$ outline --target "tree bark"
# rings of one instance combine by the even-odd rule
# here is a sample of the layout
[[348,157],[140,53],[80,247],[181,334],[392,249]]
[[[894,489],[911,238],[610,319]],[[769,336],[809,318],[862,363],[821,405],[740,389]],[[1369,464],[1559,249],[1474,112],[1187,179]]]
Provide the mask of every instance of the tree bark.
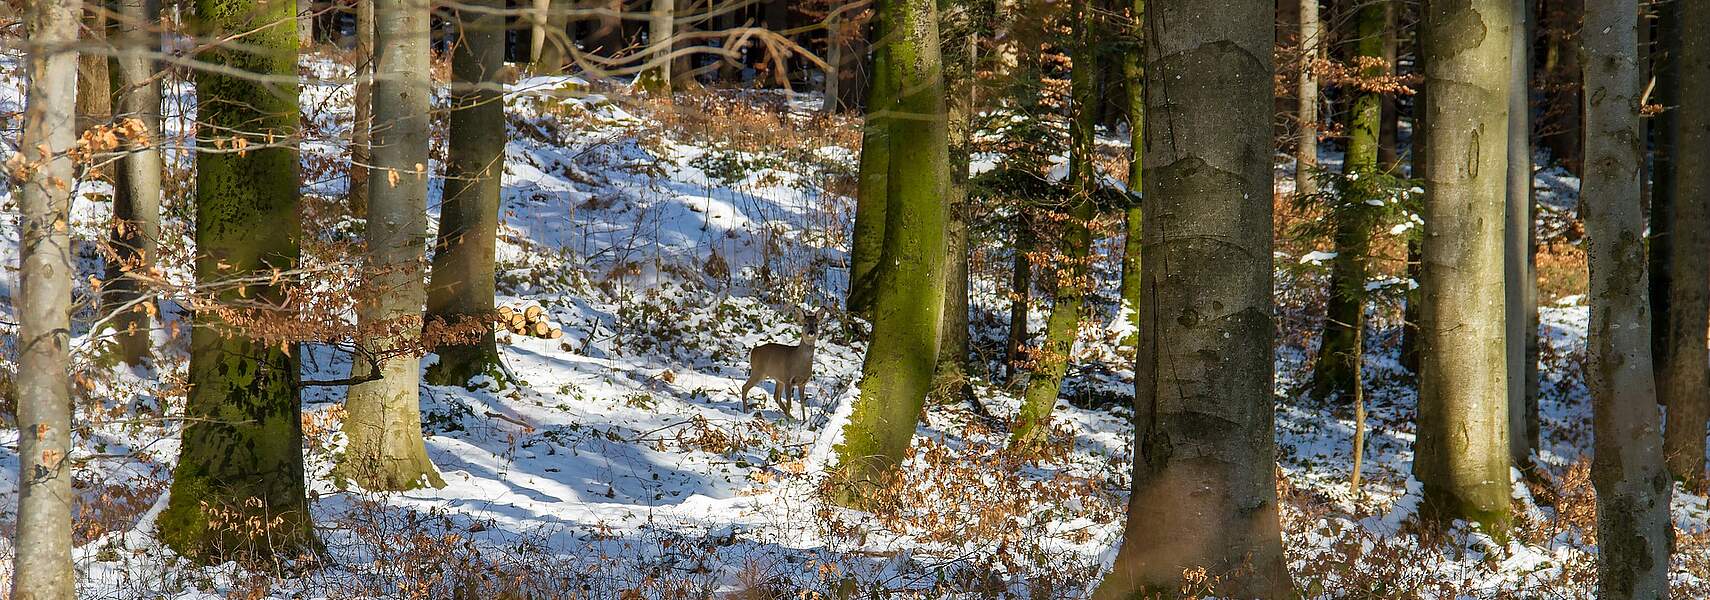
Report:
[[669,97],[672,91],[672,61],[669,57],[673,46],[675,0],[651,0],[648,47],[646,58],[650,65],[640,76],[641,85],[650,93]]
[[1138,354],[1139,302],[1143,284],[1143,253],[1142,248],[1144,211],[1139,193],[1143,184],[1143,159],[1145,116],[1144,79],[1144,18],[1145,0],[1132,0],[1128,23],[1130,39],[1122,57],[1122,73],[1127,91],[1126,113],[1129,122],[1130,164],[1126,183],[1129,193],[1124,213],[1124,239],[1120,294],[1122,306],[1129,313],[1130,325],[1137,331],[1124,343]]
[[874,45],[868,102],[858,169],[857,201],[851,253],[850,281],[846,309],[850,312],[870,318],[875,299],[885,239],[888,179],[890,168],[890,126],[897,90],[891,80],[890,49],[884,35],[883,14],[876,15],[871,25],[870,37]]
[[1277,599],[1293,596],[1284,564],[1276,496],[1274,431],[1272,165],[1274,3],[1264,0],[1151,0],[1147,6],[1147,113],[1144,290],[1141,297],[1141,356],[1136,368],[1134,476],[1123,540],[1112,571],[1099,586],[1094,598],[1176,597],[1184,569],[1200,567],[1221,580],[1218,596]]
[[1318,164],[1318,80],[1312,68],[1318,57],[1322,43],[1320,32],[1318,0],[1300,0],[1299,21],[1299,32],[1301,43],[1301,63],[1297,81],[1299,137],[1297,141],[1295,182],[1297,194],[1308,195],[1318,192],[1312,171]]
[[[506,118],[497,76],[503,67],[504,17],[465,10],[458,13],[460,38],[453,51],[450,127],[443,198],[427,296],[427,320],[456,324],[473,319],[487,319],[494,313],[496,249],[506,137]],[[427,370],[428,381],[440,385],[464,385],[476,374],[503,380],[494,331],[488,326],[478,341],[437,346],[439,361]],[[501,9],[505,0],[484,0],[475,7]]]
[[78,59],[75,50],[82,4],[77,0],[39,0],[23,6],[27,47],[28,87],[20,148],[38,149],[23,154],[27,175],[19,184],[21,226],[18,287],[13,300],[19,322],[17,380],[19,442],[18,505],[11,596],[20,600],[73,599],[75,582],[72,559],[72,475],[69,457],[72,439],[69,340],[74,265],[68,228],[74,165],[66,153],[74,146]]
[[944,199],[949,185],[945,98],[936,6],[934,0],[884,0],[878,5],[884,21],[896,34],[885,39],[893,55],[910,59],[887,61],[887,75],[899,91],[891,108],[898,124],[890,133],[884,249],[891,266],[881,270],[874,307],[874,336],[866,356],[855,407],[838,447],[837,479],[840,503],[858,505],[871,486],[886,481],[905,457],[934,371],[944,290],[943,258],[945,227]]
[[[1593,397],[1594,450],[1592,480],[1597,493],[1598,597],[1612,600],[1668,598],[1669,547],[1672,523],[1669,508],[1672,486],[1665,473],[1655,382],[1649,354],[1650,330],[1639,179],[1643,170],[1640,99],[1643,84],[1637,58],[1638,3],[1633,0],[1589,0],[1581,40],[1584,57],[1586,161],[1582,192],[1590,281],[1590,311],[1588,383]],[[1701,394],[1705,361],[1697,365]],[[1698,322],[1701,337],[1706,323]]]
[[1707,324],[1710,320],[1710,230],[1710,170],[1701,167],[1710,163],[1710,38],[1710,7],[1703,2],[1683,2],[1678,4],[1679,50],[1674,59],[1678,69],[1678,107],[1674,112],[1674,163],[1683,166],[1672,174],[1673,228],[1668,245],[1671,249],[1668,350],[1659,385],[1669,416],[1665,449],[1671,473],[1695,490],[1705,488],[1705,448],[1706,420],[1710,415],[1710,377],[1705,373],[1710,356],[1706,349]]
[[1509,443],[1510,459],[1515,466],[1524,467],[1529,464],[1538,439],[1530,433],[1536,430],[1537,414],[1535,404],[1528,405],[1526,367],[1528,340],[1536,335],[1536,327],[1530,327],[1528,302],[1535,302],[1536,282],[1530,267],[1533,194],[1530,137],[1530,116],[1527,81],[1529,69],[1528,0],[1511,0],[1516,21],[1509,35],[1511,47],[1508,130],[1505,244],[1505,350],[1508,371]]
[[1047,321],[1044,340],[1029,358],[1034,366],[1012,429],[1011,447],[1032,448],[1042,445],[1048,438],[1050,418],[1059,395],[1061,382],[1069,365],[1083,315],[1088,284],[1086,280],[1092,239],[1088,224],[1095,217],[1093,199],[1098,184],[1093,164],[1094,132],[1097,117],[1098,77],[1097,44],[1102,42],[1094,31],[1095,17],[1091,0],[1075,0],[1074,26],[1077,38],[1072,59],[1071,93],[1074,112],[1070,127],[1070,166],[1071,196],[1066,199],[1055,249],[1059,267],[1056,272],[1052,309]]
[[[153,77],[157,64],[149,54],[160,49],[159,1],[155,0],[120,0],[116,2],[117,18],[111,22],[110,38],[120,51],[110,59],[111,91],[117,100],[120,119],[133,119],[140,123],[149,140],[131,140],[115,168],[113,219],[111,243],[118,257],[106,266],[104,306],[113,311],[142,297],[141,282],[130,273],[148,273],[155,268],[160,226],[162,161],[156,138],[160,133],[161,88]],[[129,365],[140,365],[151,356],[151,312],[139,305],[120,314],[113,321],[119,358]]]
[[1657,19],[1655,51],[1651,53],[1651,65],[1656,84],[1653,100],[1671,108],[1648,119],[1654,137],[1652,144],[1652,184],[1650,188],[1648,262],[1652,326],[1653,367],[1658,370],[1659,386],[1663,375],[1662,370],[1669,364],[1671,313],[1669,308],[1671,272],[1670,258],[1674,241],[1670,235],[1675,226],[1674,203],[1675,154],[1680,98],[1679,93],[1680,85],[1678,59],[1682,44],[1679,28],[1679,2],[1663,2],[1654,5]]
[[[241,557],[293,557],[314,542],[305,494],[296,358],[291,350],[276,342],[249,338],[249,332],[209,311],[193,315],[186,423],[167,510],[158,519],[160,538],[181,554],[206,563]],[[233,277],[263,277],[297,268],[300,238],[298,153],[293,144],[278,144],[299,134],[298,85],[249,76],[295,78],[299,51],[294,4],[245,0],[196,0],[200,36],[217,37],[245,34],[243,46],[216,46],[200,52],[196,58],[242,74],[200,69],[195,74],[199,126],[196,159],[196,276],[201,285],[214,285]],[[256,318],[292,319],[283,281],[275,285],[255,285],[221,292],[218,300],[283,307],[256,310]],[[228,151],[240,138],[250,149],[241,153]],[[256,528],[243,521],[252,518],[267,526]]]
[[1505,535],[1509,520],[1508,381],[1504,318],[1504,240],[1510,40],[1505,34],[1515,25],[1512,0],[1439,0],[1426,8],[1424,54],[1430,123],[1424,141],[1428,149],[1422,251],[1421,369],[1415,473],[1424,486],[1424,511],[1430,518],[1474,520],[1498,535]]
[[[1355,96],[1349,117],[1348,140],[1344,172],[1350,183],[1342,197],[1331,200],[1331,219],[1335,222],[1334,243],[1336,256],[1333,260],[1325,317],[1312,376],[1311,395],[1319,400],[1335,396],[1345,405],[1352,404],[1359,381],[1353,376],[1364,353],[1357,343],[1364,321],[1367,269],[1374,218],[1373,209],[1357,191],[1371,189],[1357,183],[1360,178],[1370,182],[1379,172],[1379,132],[1383,115],[1381,93],[1367,90]],[[1355,54],[1357,59],[1382,59],[1384,47],[1384,30],[1387,1],[1374,0],[1361,3],[1355,18]],[[1374,67],[1361,70],[1360,77],[1373,78],[1384,75],[1385,69]]]
[[[939,402],[970,401],[975,397],[967,378],[965,365],[969,355],[969,223],[974,206],[969,196],[969,170],[971,146],[971,121],[975,108],[974,100],[975,56],[978,40],[970,7],[965,3],[949,3],[942,15],[941,36],[944,40],[942,58],[945,64],[949,182],[946,218],[945,293],[933,394]],[[835,95],[828,91],[827,102],[831,102]]]
[[[380,177],[369,178],[366,254],[368,274],[357,307],[359,332],[358,354],[371,353],[379,357],[380,378],[349,387],[344,428],[349,441],[338,475],[371,490],[405,490],[427,485],[443,487],[444,483],[427,454],[422,436],[419,406],[420,356],[414,349],[420,344],[422,314],[426,293],[423,283],[426,240],[430,102],[429,7],[425,0],[376,0],[374,119],[382,125],[374,129],[372,159]],[[372,375],[368,361],[358,355],[352,376]]]
[[356,13],[355,38],[356,64],[354,70],[355,83],[353,96],[354,114],[352,129],[351,152],[352,160],[349,173],[348,190],[353,215],[366,218],[367,210],[368,182],[372,157],[371,131],[373,118],[372,111],[375,35],[375,11],[373,2],[356,2]]

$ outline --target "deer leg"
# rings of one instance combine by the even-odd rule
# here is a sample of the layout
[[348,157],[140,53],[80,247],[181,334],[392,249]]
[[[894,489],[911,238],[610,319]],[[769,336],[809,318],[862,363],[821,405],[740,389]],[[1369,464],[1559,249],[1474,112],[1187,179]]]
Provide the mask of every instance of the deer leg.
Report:
[[753,387],[759,383],[761,379],[751,375],[741,388],[742,413],[747,414],[749,405],[748,402],[748,394]]
[[807,416],[808,408],[806,399],[805,388],[808,381],[804,380],[797,384],[797,390],[796,397],[800,407],[801,418],[804,423],[807,421]]
[[775,395],[775,399],[783,414],[787,420],[790,416],[790,403],[792,395],[794,391],[794,382],[792,380],[778,382],[777,390],[779,394]]

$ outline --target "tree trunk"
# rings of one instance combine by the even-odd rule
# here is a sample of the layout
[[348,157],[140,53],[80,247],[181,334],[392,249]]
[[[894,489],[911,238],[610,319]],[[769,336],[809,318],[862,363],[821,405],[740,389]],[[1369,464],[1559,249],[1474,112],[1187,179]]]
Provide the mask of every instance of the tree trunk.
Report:
[[897,89],[891,82],[890,49],[884,37],[883,15],[876,15],[871,25],[871,38],[875,46],[872,59],[873,75],[870,79],[871,90],[869,94],[858,171],[857,201],[852,243],[849,288],[846,309],[850,312],[871,318],[874,300],[878,292],[877,287],[885,238],[889,160],[891,111],[896,100]]
[[591,50],[596,55],[607,58],[612,58],[624,50],[628,43],[624,31],[623,21],[619,18],[624,9],[624,0],[603,0],[600,4],[604,11],[597,18],[596,25],[591,37],[595,45]]
[[[305,494],[296,358],[278,341],[252,339],[244,328],[211,312],[198,312],[192,332],[186,421],[168,507],[158,520],[160,538],[181,554],[207,563],[251,555],[293,557],[314,542]],[[233,277],[263,277],[294,270],[299,263],[299,154],[293,145],[276,143],[299,134],[298,85],[255,79],[297,76],[298,42],[294,4],[251,0],[196,0],[202,36],[216,37],[245,34],[242,47],[215,46],[198,54],[196,59],[241,72],[235,75],[208,69],[195,71],[199,131],[196,159],[196,274],[199,282],[211,286]],[[224,302],[285,304],[285,283],[224,290],[218,297]],[[255,308],[257,318],[293,319],[290,306],[283,311]],[[234,146],[233,131],[252,149],[242,153],[219,150]],[[249,527],[245,519],[258,519],[267,526]]]
[[1120,294],[1123,309],[1129,312],[1130,324],[1137,332],[1124,342],[1138,355],[1139,301],[1143,283],[1142,267],[1143,209],[1139,194],[1143,184],[1143,160],[1145,113],[1144,82],[1144,0],[1133,0],[1128,25],[1131,38],[1122,58],[1122,73],[1127,91],[1127,117],[1129,122],[1130,166],[1126,184],[1129,191],[1124,217],[1125,226]]
[[1660,382],[1661,395],[1668,408],[1669,424],[1665,448],[1671,473],[1695,490],[1704,489],[1705,481],[1705,444],[1706,420],[1710,413],[1710,386],[1706,372],[1710,357],[1706,350],[1707,323],[1710,319],[1710,223],[1710,170],[1701,167],[1710,163],[1710,38],[1710,7],[1703,2],[1685,2],[1678,4],[1678,53],[1674,58],[1678,70],[1678,107],[1674,118],[1675,164],[1689,166],[1673,173],[1673,232],[1668,246],[1672,249],[1668,348]]
[[296,32],[300,49],[305,50],[311,49],[315,45],[314,26],[315,4],[314,0],[296,0],[295,12],[296,16]]
[[1184,569],[1205,568],[1208,576],[1223,578],[1216,591],[1222,597],[1282,599],[1294,593],[1283,562],[1275,480],[1272,165],[1274,3],[1266,0],[1151,0],[1147,6],[1147,105],[1145,261],[1141,311],[1141,355],[1136,368],[1134,472],[1124,539],[1111,573],[1098,588],[1094,598],[1176,597]]
[[[1417,235],[1410,235],[1406,241],[1405,277],[1415,284],[1403,293],[1403,320],[1400,345],[1400,364],[1416,377],[1420,372],[1421,334],[1419,327],[1422,296],[1416,284],[1423,279],[1421,248],[1422,242]],[[1428,149],[1424,143],[1430,124],[1428,113],[1430,93],[1422,84],[1417,87],[1411,116],[1413,125],[1409,147],[1409,177],[1422,182],[1428,178]],[[1425,32],[1421,29],[1415,35],[1415,54],[1416,67],[1422,75],[1426,67],[1423,51],[1425,44]]]
[[1298,194],[1309,195],[1317,192],[1317,187],[1312,175],[1312,170],[1318,164],[1318,80],[1312,68],[1318,57],[1322,43],[1320,29],[1318,0],[1300,0],[1299,21],[1299,30],[1301,45],[1301,63],[1297,81],[1299,137],[1296,149],[1296,189]]
[[[76,79],[76,130],[79,135],[92,127],[109,124],[112,118],[112,91],[109,79],[108,59],[98,52],[80,54],[77,58],[78,65]],[[107,12],[99,4],[86,5],[83,17],[82,42],[95,47],[106,44]]]
[[430,111],[429,8],[425,0],[375,0],[376,50],[373,116],[381,126],[374,129],[372,159],[379,177],[369,179],[369,215],[366,231],[367,274],[357,305],[359,336],[353,376],[373,376],[367,355],[379,356],[380,379],[350,386],[344,428],[350,442],[339,467],[339,475],[372,490],[408,490],[426,484],[442,488],[444,484],[428,456],[422,436],[419,406],[420,358],[415,349],[420,343],[422,313],[426,292],[422,282],[425,255]]
[[1071,92],[1074,111],[1070,127],[1070,176],[1072,191],[1064,206],[1067,210],[1058,224],[1060,231],[1055,248],[1059,266],[1054,288],[1052,309],[1047,321],[1044,341],[1028,360],[1034,365],[1012,430],[1011,447],[1037,448],[1047,441],[1052,413],[1060,392],[1060,385],[1071,359],[1088,290],[1087,269],[1091,246],[1091,235],[1088,224],[1094,217],[1093,195],[1097,192],[1097,179],[1093,164],[1094,136],[1097,115],[1098,77],[1097,45],[1102,41],[1094,30],[1095,17],[1090,0],[1076,0],[1074,19],[1077,38],[1072,59]]
[[[437,239],[435,243],[427,301],[427,320],[455,324],[490,319],[494,310],[496,245],[506,138],[506,118],[497,76],[503,65],[504,17],[468,11],[458,13],[460,39],[453,52],[449,142],[445,164],[446,173]],[[485,374],[496,380],[503,380],[493,328],[486,326],[478,340],[437,346],[439,361],[427,370],[428,381],[440,385],[463,385],[475,376]],[[476,7],[502,9],[505,0],[484,0]]]
[[1526,371],[1527,341],[1536,334],[1535,326],[1529,331],[1528,302],[1535,302],[1536,282],[1530,268],[1533,190],[1532,181],[1528,87],[1527,82],[1529,69],[1527,0],[1511,0],[1516,22],[1509,36],[1511,47],[1508,130],[1505,244],[1505,351],[1508,371],[1509,443],[1510,459],[1515,466],[1522,467],[1530,464],[1531,454],[1536,447],[1536,438],[1529,434],[1537,420],[1535,405],[1528,405]]
[[[1674,241],[1670,234],[1675,226],[1673,194],[1675,190],[1675,152],[1680,101],[1679,56],[1682,46],[1679,3],[1665,2],[1656,4],[1656,51],[1652,53],[1652,68],[1656,83],[1655,101],[1672,108],[1650,118],[1653,176],[1650,196],[1648,260],[1652,326],[1653,367],[1658,370],[1659,386],[1663,375],[1662,371],[1669,363],[1671,312],[1669,308],[1671,272],[1670,258]],[[1666,389],[1661,399],[1667,401]]]
[[571,58],[570,50],[573,42],[568,33],[570,25],[570,12],[576,8],[572,0],[535,0],[538,2],[546,2],[544,26],[536,29],[541,37],[533,62],[532,69],[534,73],[544,75],[554,75],[563,74]]
[[[947,95],[949,187],[946,217],[945,293],[933,394],[939,402],[968,401],[974,399],[972,388],[968,381],[965,367],[969,354],[969,223],[974,206],[969,197],[969,169],[971,146],[971,121],[975,108],[973,95],[975,55],[978,40],[970,7],[963,3],[947,4],[942,15],[941,38],[949,40],[943,47]],[[828,93],[828,102],[834,97]]]
[[[1363,326],[1368,261],[1374,220],[1373,207],[1366,203],[1369,186],[1358,184],[1360,180],[1371,181],[1379,172],[1379,134],[1382,118],[1382,102],[1379,92],[1367,91],[1355,96],[1350,113],[1349,132],[1344,172],[1350,183],[1342,197],[1331,200],[1331,217],[1335,222],[1334,245],[1336,256],[1333,260],[1325,318],[1312,376],[1311,395],[1319,400],[1335,396],[1345,405],[1353,403],[1355,387],[1362,384],[1352,377],[1364,355],[1357,344],[1358,332]],[[1382,59],[1387,1],[1362,2],[1355,18],[1355,55],[1361,59]],[[1362,70],[1361,77],[1372,78],[1383,75],[1386,69],[1373,67]]]
[[40,0],[23,5],[29,82],[20,147],[42,150],[24,155],[28,175],[18,184],[21,226],[18,284],[13,300],[18,320],[17,396],[19,441],[18,506],[11,595],[21,600],[74,598],[75,582],[72,559],[72,475],[69,457],[72,439],[69,340],[73,277],[76,273],[68,230],[74,165],[66,153],[74,146],[78,61],[75,51],[81,11],[79,0]]
[[[111,243],[119,259],[107,265],[104,306],[113,311],[141,297],[141,282],[127,273],[148,273],[155,267],[160,226],[162,161],[155,137],[160,133],[161,88],[153,77],[157,62],[148,54],[160,49],[159,3],[155,0],[121,0],[116,3],[117,17],[111,24],[110,36],[120,52],[110,60],[111,87],[122,118],[140,122],[150,141],[128,144],[114,171],[114,211]],[[140,365],[151,356],[151,312],[140,305],[119,314],[113,321],[119,357],[128,364]]]
[[351,153],[352,161],[349,172],[348,191],[352,214],[359,217],[367,217],[368,182],[372,157],[371,133],[372,129],[373,65],[375,42],[375,11],[373,2],[356,2],[355,58],[354,113],[352,128]]
[[649,67],[641,73],[639,80],[641,84],[649,93],[669,97],[672,91],[672,62],[669,57],[672,49],[675,4],[675,0],[651,0],[648,46],[646,57]]
[[1505,32],[1514,26],[1513,0],[1462,0],[1433,3],[1424,14],[1426,85],[1430,98],[1429,126],[1424,141],[1428,149],[1422,251],[1421,370],[1414,473],[1424,486],[1424,511],[1433,518],[1474,520],[1499,535],[1506,532],[1509,518],[1509,477],[1506,336],[1504,321],[1504,240],[1510,38],[1480,32]]
[[890,108],[908,123],[890,131],[884,253],[892,264],[881,271],[873,310],[874,338],[867,352],[854,411],[837,447],[839,465],[835,470],[842,504],[859,504],[870,486],[884,482],[906,455],[934,370],[944,289],[943,265],[945,212],[943,201],[949,185],[945,98],[935,1],[929,0],[885,0],[878,5],[885,23],[899,26],[886,41],[894,55],[913,57],[907,61],[887,61],[887,76],[900,90]]
[[[1393,93],[1380,94],[1380,124],[1378,136],[1378,166],[1386,173],[1399,176],[1399,150],[1398,146],[1399,122],[1397,94]],[[1395,74],[1399,72],[1398,56],[1399,52],[1399,7],[1396,2],[1383,2],[1382,51],[1381,55],[1390,73]]]
[[1579,173],[1582,154],[1581,122],[1583,105],[1581,101],[1582,75],[1579,52],[1574,41],[1581,33],[1580,17],[1583,13],[1585,0],[1562,0],[1540,3],[1553,19],[1548,28],[1552,33],[1546,47],[1545,72],[1549,74],[1551,93],[1544,96],[1549,103],[1546,113],[1549,117],[1547,131],[1540,141],[1551,151],[1551,158],[1573,173]]
[[828,66],[824,71],[822,110],[829,114],[841,113],[840,97],[841,73],[843,50],[844,20],[834,14],[827,19],[826,52],[825,60]]
[[[1598,598],[1614,600],[1664,598],[1668,596],[1671,482],[1666,478],[1654,375],[1649,355],[1650,334],[1639,178],[1643,170],[1640,104],[1642,71],[1636,61],[1638,10],[1635,0],[1589,0],[1581,40],[1585,59],[1587,159],[1582,190],[1590,280],[1590,310],[1588,383],[1593,398],[1594,450],[1592,478],[1597,494]],[[1702,350],[1705,321],[1699,321],[1698,395],[1704,393],[1702,376],[1708,360]],[[1702,454],[1703,425],[1699,425],[1700,458]]]

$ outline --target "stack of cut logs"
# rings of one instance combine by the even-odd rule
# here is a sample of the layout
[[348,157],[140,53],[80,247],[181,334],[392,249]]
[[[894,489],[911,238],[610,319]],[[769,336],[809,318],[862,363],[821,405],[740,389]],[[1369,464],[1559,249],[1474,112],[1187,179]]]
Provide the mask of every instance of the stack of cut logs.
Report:
[[525,308],[502,306],[498,308],[498,322],[513,334],[522,335],[545,339],[558,339],[562,337],[563,333],[561,329],[546,319],[542,307],[534,304]]

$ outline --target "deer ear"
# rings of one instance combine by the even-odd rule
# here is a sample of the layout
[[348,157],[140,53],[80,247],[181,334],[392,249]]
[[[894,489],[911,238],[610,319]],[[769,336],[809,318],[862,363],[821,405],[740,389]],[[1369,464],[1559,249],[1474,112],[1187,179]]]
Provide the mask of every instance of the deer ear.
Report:
[[799,306],[793,308],[794,320],[800,322],[805,320],[805,316],[803,312]]

